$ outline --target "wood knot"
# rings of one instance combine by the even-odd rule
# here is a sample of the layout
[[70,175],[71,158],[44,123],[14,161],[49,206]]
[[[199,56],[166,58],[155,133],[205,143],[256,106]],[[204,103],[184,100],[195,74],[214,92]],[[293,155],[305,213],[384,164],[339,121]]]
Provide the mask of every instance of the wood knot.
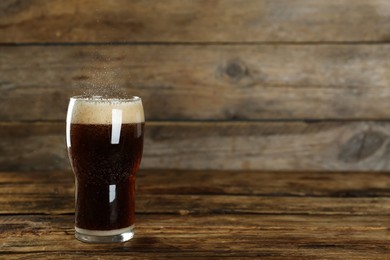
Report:
[[89,76],[83,75],[78,75],[71,78],[74,80],[79,81],[88,80],[89,78]]
[[231,61],[225,66],[224,71],[224,72],[230,79],[235,80],[239,80],[244,77],[249,75],[247,67],[241,61],[235,60],[236,61]]
[[26,9],[33,4],[32,1],[14,0],[11,0],[7,1],[0,1],[0,14],[3,15],[11,15],[22,11]]
[[338,156],[341,161],[348,163],[355,163],[365,159],[373,155],[376,151],[380,149],[386,140],[386,136],[382,133],[378,131],[364,131],[353,136],[343,145]]

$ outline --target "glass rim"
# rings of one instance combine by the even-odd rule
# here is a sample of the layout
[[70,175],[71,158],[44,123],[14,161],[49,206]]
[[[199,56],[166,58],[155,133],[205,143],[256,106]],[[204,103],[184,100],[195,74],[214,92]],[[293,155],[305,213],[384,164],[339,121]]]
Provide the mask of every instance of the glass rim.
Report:
[[93,102],[132,102],[141,101],[141,98],[137,96],[133,96],[113,97],[108,97],[97,95],[76,95],[78,96],[74,96],[70,97],[70,100],[80,101]]

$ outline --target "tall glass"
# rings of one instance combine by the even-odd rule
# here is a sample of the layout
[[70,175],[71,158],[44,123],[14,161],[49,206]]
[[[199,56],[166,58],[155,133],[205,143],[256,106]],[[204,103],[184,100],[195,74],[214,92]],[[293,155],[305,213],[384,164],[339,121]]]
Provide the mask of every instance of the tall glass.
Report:
[[77,96],[70,99],[67,115],[66,128],[66,142],[71,166],[75,175],[75,237],[84,242],[123,242],[131,239],[134,234],[135,179],[141,160],[143,149],[144,113],[141,99],[137,96],[124,99],[110,98],[105,98],[98,96]]

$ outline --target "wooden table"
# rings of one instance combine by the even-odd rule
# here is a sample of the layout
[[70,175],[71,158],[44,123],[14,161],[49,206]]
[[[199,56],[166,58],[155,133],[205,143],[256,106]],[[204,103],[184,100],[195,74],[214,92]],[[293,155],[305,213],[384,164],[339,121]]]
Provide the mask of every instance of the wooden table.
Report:
[[136,235],[130,242],[119,244],[87,244],[77,241],[74,237],[73,223],[74,219],[74,180],[71,172],[0,172],[0,259],[81,258],[121,259],[125,257],[168,259],[202,259],[226,257],[241,259],[266,258],[274,259],[287,258],[314,259],[318,258],[335,259],[382,259],[390,255],[390,175],[386,173],[363,173],[349,172],[343,173],[283,172],[174,171],[155,170],[139,172],[137,179]]

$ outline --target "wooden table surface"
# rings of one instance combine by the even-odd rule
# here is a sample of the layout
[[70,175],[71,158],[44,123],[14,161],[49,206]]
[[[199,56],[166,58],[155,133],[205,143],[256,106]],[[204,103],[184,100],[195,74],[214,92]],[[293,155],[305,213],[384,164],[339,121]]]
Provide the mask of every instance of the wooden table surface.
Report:
[[226,257],[230,259],[255,258],[279,259],[283,258],[316,259],[384,259],[390,255],[390,174],[384,173],[366,172],[325,173],[303,172],[179,171],[152,170],[139,172],[137,178],[136,223],[136,235],[131,241],[119,244],[87,244],[77,241],[74,237],[73,223],[74,219],[74,181],[72,172],[0,172],[0,259],[83,258],[119,259],[133,257],[141,259],[157,258],[162,259],[202,259]]

